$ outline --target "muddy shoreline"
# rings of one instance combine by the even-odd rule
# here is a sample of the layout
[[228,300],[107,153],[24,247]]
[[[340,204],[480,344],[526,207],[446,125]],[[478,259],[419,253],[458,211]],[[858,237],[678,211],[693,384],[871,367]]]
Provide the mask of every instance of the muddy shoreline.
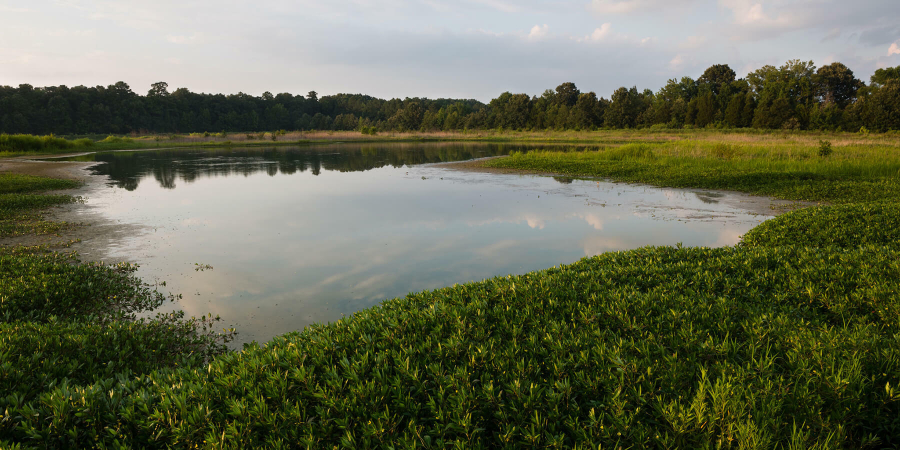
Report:
[[125,238],[141,232],[144,228],[138,225],[117,223],[104,216],[90,201],[94,192],[107,187],[108,177],[91,174],[89,168],[99,163],[91,162],[49,161],[36,161],[23,158],[0,160],[0,173],[11,173],[81,181],[82,186],[72,189],[47,192],[51,194],[65,194],[81,199],[78,202],[52,207],[40,212],[45,220],[70,224],[57,234],[13,236],[0,239],[0,246],[5,247],[47,245],[53,247],[58,246],[64,251],[75,251],[81,260],[108,263],[133,262],[118,258],[110,258],[110,250]]

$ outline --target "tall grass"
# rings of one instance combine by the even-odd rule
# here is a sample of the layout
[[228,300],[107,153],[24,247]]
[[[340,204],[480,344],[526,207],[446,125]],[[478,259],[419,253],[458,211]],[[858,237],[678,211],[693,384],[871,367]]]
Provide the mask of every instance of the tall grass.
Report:
[[673,187],[723,189],[797,200],[839,202],[900,200],[900,146],[881,143],[848,141],[834,146],[831,155],[819,156],[819,140],[779,140],[768,143],[752,142],[739,143],[720,140],[687,139],[662,143],[634,143],[612,148],[582,152],[536,151],[482,162],[485,167],[556,173],[574,176],[604,177],[622,181]]
[[93,147],[94,141],[88,138],[84,138],[73,140],[69,140],[51,135],[47,136],[38,136],[23,134],[17,134],[13,135],[5,134],[0,134],[0,153],[13,154],[42,153],[56,153],[78,149],[84,149]]

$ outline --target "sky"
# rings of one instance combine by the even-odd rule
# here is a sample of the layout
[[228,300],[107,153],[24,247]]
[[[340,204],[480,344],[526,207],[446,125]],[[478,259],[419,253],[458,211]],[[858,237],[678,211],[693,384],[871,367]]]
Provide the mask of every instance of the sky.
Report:
[[740,77],[764,65],[780,65],[791,59],[812,60],[819,67],[839,60],[865,82],[877,68],[900,66],[900,0],[251,0],[92,0],[0,0],[0,85],[109,85],[122,80],[143,95],[154,81],[167,81],[171,91],[182,86],[194,92],[261,94],[265,92],[303,94],[313,90],[321,94],[360,93],[381,97],[471,98],[487,101],[506,91],[536,95],[570,80],[581,89],[607,98],[620,86],[657,90],[670,78],[697,77],[712,64],[729,64]]

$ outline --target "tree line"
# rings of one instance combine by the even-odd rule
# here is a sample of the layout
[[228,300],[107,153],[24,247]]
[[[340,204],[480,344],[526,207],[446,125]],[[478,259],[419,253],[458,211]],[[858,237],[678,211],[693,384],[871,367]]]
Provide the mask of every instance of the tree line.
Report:
[[0,86],[0,133],[76,135],[80,134],[183,133],[212,131],[331,130],[429,131],[474,129],[571,130],[641,128],[722,128],[803,129],[857,131],[862,129],[874,131],[900,130],[900,67],[877,69],[867,84],[856,78],[850,69],[838,61],[817,69],[812,61],[791,60],[779,67],[767,65],[739,79],[727,64],[712,65],[697,80],[687,77],[673,79],[657,91],[620,87],[607,100],[593,92],[582,92],[569,81],[538,96],[505,92],[487,104],[474,100],[412,98],[384,100],[361,94],[342,94],[319,97],[314,90],[305,95],[265,93],[258,97],[242,93],[230,95],[195,93],[183,87],[170,92],[167,82],[154,83],[146,95],[138,95],[124,81],[106,87],[56,86],[37,88],[25,83],[16,87]]

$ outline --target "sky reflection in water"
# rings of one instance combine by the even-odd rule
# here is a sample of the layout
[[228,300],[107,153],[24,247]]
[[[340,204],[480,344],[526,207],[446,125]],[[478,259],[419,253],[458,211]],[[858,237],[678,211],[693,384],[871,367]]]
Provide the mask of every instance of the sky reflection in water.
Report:
[[[143,225],[142,231],[110,247],[109,258],[126,258],[141,265],[139,275],[148,282],[167,281],[167,289],[184,296],[175,306],[194,316],[212,312],[240,331],[236,345],[254,340],[261,342],[316,322],[326,322],[407,293],[571,263],[585,256],[652,245],[721,246],[736,244],[742,234],[766,218],[741,209],[737,199],[729,195],[546,177],[463,172],[421,164],[507,153],[518,147],[451,144],[355,145],[263,150],[180,150],[89,155],[78,159],[107,161],[92,170],[109,178],[109,186],[91,193],[88,202],[114,222]],[[195,271],[196,264],[212,265],[213,270]]]

